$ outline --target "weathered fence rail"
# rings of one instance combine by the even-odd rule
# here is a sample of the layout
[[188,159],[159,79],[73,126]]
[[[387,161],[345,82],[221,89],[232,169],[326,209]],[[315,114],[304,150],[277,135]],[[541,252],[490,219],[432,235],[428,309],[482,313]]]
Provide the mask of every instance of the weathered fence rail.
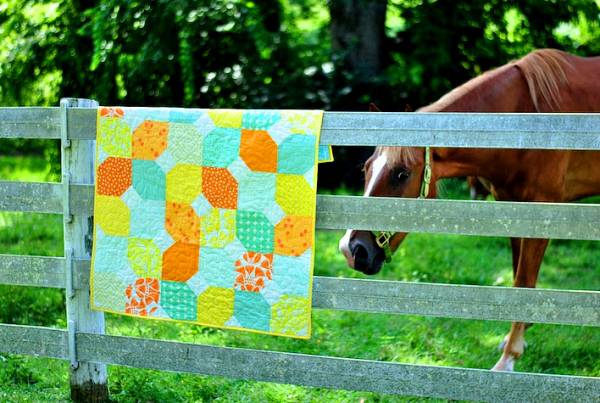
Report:
[[[77,344],[82,360],[137,367],[202,374],[321,387],[421,396],[437,396],[453,399],[512,402],[519,401],[593,401],[598,395],[598,385],[594,378],[571,376],[492,372],[484,370],[405,364],[257,350],[221,347],[166,341],[84,333],[77,333]],[[11,325],[0,325],[0,339],[9,341],[4,349],[11,353],[36,355],[64,360],[68,359],[68,334],[63,330]],[[485,385],[484,395],[481,389]]]
[[[597,114],[537,114],[449,113],[398,113],[326,112],[324,116],[320,144],[341,145],[365,145],[422,146],[429,145],[443,147],[562,149],[596,150],[600,148],[600,131],[597,126],[600,120]],[[35,138],[60,139],[60,108],[0,108],[0,138]],[[73,107],[67,113],[70,138],[78,140],[95,140],[96,117],[94,109]]]
[[[103,319],[88,317],[89,310],[84,300],[89,292],[89,256],[81,248],[77,254],[58,257],[0,255],[0,283],[66,289],[68,296],[69,326],[68,330],[0,324],[0,351],[70,360],[74,365],[71,382],[73,387],[88,380],[102,388],[104,364],[112,364],[314,386],[444,398],[495,401],[600,401],[600,378],[516,373],[498,373],[482,370],[414,365],[211,346],[103,335]],[[317,227],[323,229],[360,229],[481,235],[600,240],[600,205],[582,204],[526,203],[317,196]],[[600,326],[600,291],[551,290],[365,280],[316,277],[313,289],[314,308],[380,313],[425,315],[457,318]],[[600,150],[600,114],[432,114],[327,112],[324,118],[321,143],[339,145],[387,145]],[[93,212],[93,181],[89,175],[90,155],[79,161],[95,136],[96,108],[0,108],[0,138],[30,138],[61,139],[70,159],[62,166],[87,172],[85,177],[77,177],[69,183],[27,183],[0,181],[0,210],[74,215],[78,227],[67,227],[68,243],[84,244],[87,235],[85,221]],[[79,151],[68,150],[68,139],[75,141]],[[75,393],[73,397],[85,401],[85,396]],[[78,364],[91,365],[82,372]],[[96,371],[96,379],[85,373]],[[86,167],[72,167],[82,162]]]
[[[313,308],[376,313],[410,314],[445,317],[507,321],[525,321],[537,323],[567,324],[589,326],[600,326],[600,299],[597,291],[573,291],[541,289],[524,289],[499,287],[401,282],[374,280],[332,278],[315,276],[313,290]],[[0,283],[18,285],[66,289],[66,262],[64,258],[56,257],[0,255]],[[74,260],[72,284],[77,289],[85,289],[89,284],[89,260]]]
[[[317,200],[317,229],[367,229],[385,231],[439,233],[490,236],[512,236],[538,238],[600,240],[600,206],[592,204],[580,204],[503,202],[451,200],[424,200],[380,197],[370,198],[351,196],[336,196],[318,195]],[[0,210],[61,214],[63,209],[63,185],[56,183],[29,183],[0,181]],[[70,209],[76,213],[92,213],[94,185],[72,184],[70,188]]]

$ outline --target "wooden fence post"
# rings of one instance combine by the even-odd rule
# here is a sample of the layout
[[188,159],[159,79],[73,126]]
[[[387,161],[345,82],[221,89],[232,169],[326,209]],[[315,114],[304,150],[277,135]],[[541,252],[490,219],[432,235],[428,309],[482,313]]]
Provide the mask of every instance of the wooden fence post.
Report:
[[73,280],[72,259],[89,259],[91,255],[93,218],[91,213],[84,213],[72,214],[70,210],[70,200],[69,184],[94,184],[94,142],[87,140],[68,140],[68,107],[97,107],[98,103],[92,100],[73,98],[65,98],[60,100],[61,114],[61,134],[62,150],[61,157],[64,191],[64,244],[67,273],[66,305],[69,336],[70,377],[71,397],[76,402],[108,402],[107,373],[106,364],[79,362],[77,358],[76,333],[80,332],[105,334],[104,313],[90,311],[90,290],[87,284],[83,285],[77,289],[72,288]]

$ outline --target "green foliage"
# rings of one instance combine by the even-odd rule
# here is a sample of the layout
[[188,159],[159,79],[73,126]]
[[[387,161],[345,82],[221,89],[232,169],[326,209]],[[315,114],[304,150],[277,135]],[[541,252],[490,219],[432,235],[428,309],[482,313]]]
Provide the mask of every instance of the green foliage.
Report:
[[[305,42],[302,29],[286,27],[297,22],[286,19],[282,5],[277,0],[247,1],[232,0],[220,2],[180,0],[176,1],[136,2],[108,0],[92,4],[83,1],[64,0],[44,3],[26,1],[21,8],[10,4],[2,10],[0,16],[1,32],[10,38],[11,52],[5,53],[0,74],[2,80],[26,81],[28,87],[8,85],[2,92],[2,104],[56,104],[59,96],[74,95],[92,97],[104,104],[200,106],[223,107],[292,107],[322,105],[315,89],[326,84],[323,76],[307,84],[304,71],[316,63],[325,62],[322,42],[313,38]],[[60,73],[48,97],[32,97],[30,88],[43,84],[44,76],[50,71]],[[291,92],[301,87],[303,92]],[[291,14],[296,9],[290,5]],[[48,15],[44,19],[37,14]]]
[[593,2],[585,0],[562,1],[552,0],[523,0],[519,1],[497,0],[473,0],[469,1],[439,0],[410,1],[402,0],[391,0],[389,6],[387,26],[390,43],[390,53],[391,60],[385,73],[387,80],[386,86],[400,89],[393,98],[383,98],[381,103],[397,107],[405,101],[417,107],[432,102],[456,86],[485,71],[519,57],[536,48],[555,47],[582,55],[592,55],[598,51],[600,8]]
[[[329,16],[335,5],[353,4],[360,13],[360,1],[334,0],[327,3],[315,0],[158,0],[151,2],[116,0],[87,1],[79,0],[0,0],[0,105],[57,105],[60,97],[72,96],[93,98],[106,105],[262,108],[318,108],[340,110],[366,110],[369,102],[374,101],[385,111],[404,110],[407,104],[416,108],[432,102],[452,88],[489,69],[519,57],[537,47],[556,47],[582,55],[600,54],[600,22],[598,1],[582,0],[388,0],[385,28],[378,71],[366,81],[346,59],[350,49],[333,50],[330,28],[337,15]],[[370,153],[355,149],[336,149],[336,164],[325,165],[320,171],[320,185],[332,189],[343,185],[356,190],[360,185],[360,172],[355,166]],[[35,153],[39,143],[28,141],[0,142],[0,154]],[[368,41],[361,45],[360,27],[346,35],[352,38],[347,46],[369,46]],[[58,156],[56,146],[46,145],[50,157]]]
[[29,368],[23,365],[23,358],[19,357],[15,357],[14,359],[8,361],[5,370],[0,373],[0,382],[4,384],[8,383],[19,384],[33,384],[37,382],[37,380],[35,376]]
[[371,80],[372,87],[358,87],[351,67],[331,51],[328,10],[323,3],[313,0],[247,0],[209,1],[187,0],[146,2],[115,0],[92,2],[78,0],[30,1],[2,0],[0,6],[0,103],[7,105],[56,105],[60,96],[88,96],[106,104],[232,107],[280,107],[362,108],[369,99],[377,100],[388,110],[403,110],[405,102],[418,106],[428,103],[469,78],[538,47],[557,47],[584,55],[600,51],[599,4],[588,0],[529,0],[525,1],[491,0],[462,1],[446,0],[388,0],[383,70]]
[[0,400],[4,402],[24,402],[49,402],[68,401],[69,392],[67,387],[68,377],[67,363],[62,361],[46,359],[41,359],[34,357],[12,355],[8,357],[0,356]]

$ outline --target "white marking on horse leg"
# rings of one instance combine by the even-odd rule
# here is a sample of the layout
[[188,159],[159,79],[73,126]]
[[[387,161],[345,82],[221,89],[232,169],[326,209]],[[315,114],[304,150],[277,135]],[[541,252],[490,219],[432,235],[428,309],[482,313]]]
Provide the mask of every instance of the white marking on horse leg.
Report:
[[504,338],[502,343],[503,351],[502,356],[492,369],[495,371],[513,371],[516,360],[520,358],[524,351],[526,344],[524,337],[525,329],[525,324],[520,322],[516,322],[512,324],[510,333]]
[[513,371],[514,367],[515,359],[511,354],[503,353],[501,357],[491,370],[494,371]]
[[344,235],[340,240],[339,245],[339,249],[345,257],[349,266],[353,267],[354,263],[354,259],[350,250],[349,244],[350,240],[353,230],[348,229]]
[[386,153],[381,153],[375,160],[372,165],[372,170],[369,183],[368,183],[365,191],[364,196],[370,196],[372,193],[375,186],[378,181],[380,176],[382,175],[383,169],[387,164],[387,158],[388,158]]

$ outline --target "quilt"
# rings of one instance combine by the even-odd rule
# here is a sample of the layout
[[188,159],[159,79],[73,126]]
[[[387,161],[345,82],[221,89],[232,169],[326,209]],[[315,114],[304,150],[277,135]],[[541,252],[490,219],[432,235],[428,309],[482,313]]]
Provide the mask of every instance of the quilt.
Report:
[[100,107],[98,111],[93,245],[91,280],[91,309],[133,316],[243,330],[300,338],[310,338],[317,167],[319,160],[330,160],[331,149],[318,147],[323,111],[224,110]]

